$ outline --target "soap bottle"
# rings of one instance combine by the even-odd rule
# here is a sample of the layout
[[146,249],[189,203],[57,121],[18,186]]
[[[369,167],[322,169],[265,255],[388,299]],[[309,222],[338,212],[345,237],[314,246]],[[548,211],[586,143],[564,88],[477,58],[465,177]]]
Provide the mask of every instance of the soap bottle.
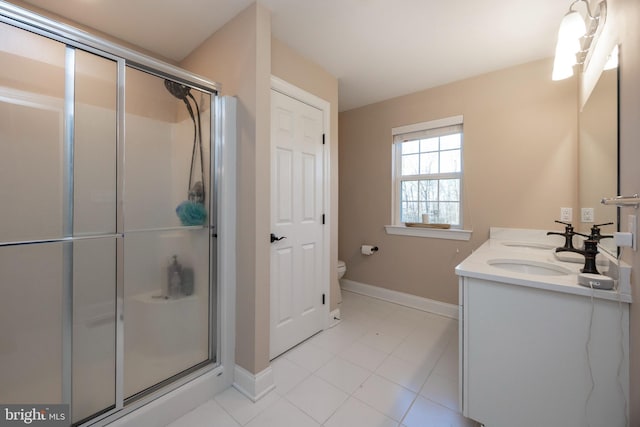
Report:
[[167,269],[167,290],[166,295],[170,298],[175,298],[179,297],[181,293],[182,283],[182,266],[177,260],[177,255],[174,255]]

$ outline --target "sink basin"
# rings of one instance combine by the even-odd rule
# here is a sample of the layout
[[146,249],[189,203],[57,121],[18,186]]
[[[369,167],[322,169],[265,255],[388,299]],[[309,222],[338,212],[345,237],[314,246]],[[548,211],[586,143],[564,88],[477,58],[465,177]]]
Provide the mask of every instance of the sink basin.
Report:
[[543,275],[552,276],[567,275],[571,273],[571,271],[561,266],[549,263],[528,260],[514,259],[493,259],[486,262],[491,266],[505,270],[520,273],[536,275]]
[[502,242],[503,246],[511,247],[524,248],[532,249],[547,250],[553,249],[556,247],[548,244],[529,242],[517,242]]

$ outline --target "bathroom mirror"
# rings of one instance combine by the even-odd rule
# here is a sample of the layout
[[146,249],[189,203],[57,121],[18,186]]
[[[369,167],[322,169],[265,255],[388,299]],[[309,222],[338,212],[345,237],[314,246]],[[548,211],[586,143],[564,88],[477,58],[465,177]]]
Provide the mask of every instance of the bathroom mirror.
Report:
[[[615,224],[602,227],[602,235],[611,235],[618,228],[618,209],[612,206],[604,206],[599,201],[604,197],[612,197],[618,194],[618,68],[617,67],[603,71],[593,91],[579,114],[578,154],[579,158],[578,201],[579,211],[577,216],[579,225],[577,230],[587,235],[592,225],[612,222]],[[601,246],[612,254],[617,254],[612,239],[605,239],[601,241]],[[593,208],[593,222],[582,222],[582,208]]]

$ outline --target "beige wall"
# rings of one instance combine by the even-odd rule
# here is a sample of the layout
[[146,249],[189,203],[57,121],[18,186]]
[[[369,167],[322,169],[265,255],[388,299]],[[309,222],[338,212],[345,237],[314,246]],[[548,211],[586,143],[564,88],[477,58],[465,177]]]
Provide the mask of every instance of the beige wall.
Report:
[[270,163],[269,134],[271,32],[269,11],[257,4],[253,4],[235,17],[207,40],[180,64],[184,68],[221,83],[223,95],[232,95],[238,98],[237,124],[238,128],[237,155],[238,202],[237,209],[237,286],[236,331],[236,363],[250,372],[258,373],[269,365],[269,257],[264,255],[269,253],[269,218],[262,212],[269,212],[269,167]]
[[336,274],[338,254],[338,124],[338,80],[321,67],[305,58],[274,37],[271,44],[272,64],[272,74],[330,103],[330,131],[329,135],[331,172],[330,185],[331,198],[329,203],[330,207],[328,214],[330,229],[330,270],[331,290],[329,298],[330,302],[330,311],[335,309],[340,299],[340,289]]
[[[640,3],[636,0],[609,0],[609,28],[613,35],[613,39],[620,44],[621,53],[620,62],[620,168],[621,194],[634,194],[640,192],[640,168],[637,164],[640,160],[640,84]],[[640,425],[640,311],[638,303],[640,288],[640,251],[624,250],[623,259],[632,265],[632,283],[634,302],[631,306],[630,335],[630,398],[629,407],[631,414],[630,426]],[[639,215],[638,209],[624,208],[621,212],[621,231],[627,231],[627,214]]]
[[[222,84],[222,94],[238,96],[238,114],[238,250],[236,341],[236,363],[251,372],[258,373],[269,365],[269,311],[270,307],[269,284],[269,216],[262,213],[270,211],[270,78],[273,74],[331,103],[332,117],[331,135],[332,161],[337,164],[337,103],[338,97],[337,80],[321,68],[301,56],[281,42],[271,37],[270,12],[262,6],[254,4],[242,12],[206,41],[180,64],[184,68],[210,78]],[[337,256],[337,167],[331,177],[333,198],[331,215],[335,218],[332,228],[331,267],[334,272]],[[332,281],[331,308],[335,308],[339,289],[337,281]]]
[[[453,268],[487,239],[490,226],[558,229],[553,221],[558,218],[560,206],[575,206],[577,199],[577,144],[577,84],[575,79],[559,82],[550,81],[551,60],[542,60],[340,113],[340,196],[339,255],[347,264],[346,278],[361,282],[457,305],[457,280]],[[387,235],[383,226],[391,223],[391,182],[392,128],[451,116],[464,114],[464,228],[474,230],[470,242]],[[370,257],[360,255],[359,246],[365,243],[378,245],[381,251]]]

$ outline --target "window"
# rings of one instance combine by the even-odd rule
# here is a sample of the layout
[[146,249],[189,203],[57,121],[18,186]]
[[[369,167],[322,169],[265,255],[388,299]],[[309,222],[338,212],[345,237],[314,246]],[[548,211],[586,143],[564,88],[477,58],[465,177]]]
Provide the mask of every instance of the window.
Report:
[[423,222],[423,215],[426,214],[430,223],[450,224],[452,228],[461,228],[462,224],[461,192],[462,188],[462,144],[463,136],[462,115],[451,118],[405,126],[393,129],[394,147],[394,224]]

